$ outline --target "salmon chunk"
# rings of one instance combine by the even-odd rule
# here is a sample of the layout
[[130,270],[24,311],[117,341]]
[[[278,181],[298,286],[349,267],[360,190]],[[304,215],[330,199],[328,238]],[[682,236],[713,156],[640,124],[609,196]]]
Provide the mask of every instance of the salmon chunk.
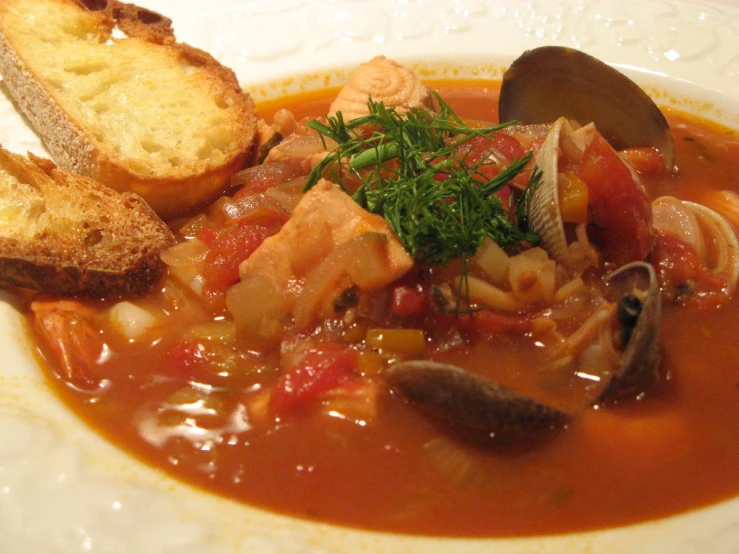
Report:
[[330,106],[329,116],[334,116],[337,112],[341,112],[345,122],[369,114],[367,102],[370,98],[375,102],[382,102],[386,108],[395,108],[400,113],[416,108],[430,111],[434,111],[434,98],[430,91],[413,72],[394,61],[383,56],[378,56],[361,65],[352,72],[347,83]]
[[303,331],[319,317],[330,315],[335,298],[348,287],[356,286],[361,290],[372,290],[388,285],[402,276],[414,265],[412,260],[382,217],[367,212],[335,184],[322,178],[301,200],[280,232],[266,240],[239,268],[240,282],[228,291],[227,305],[239,328],[258,343],[273,343],[288,329]]

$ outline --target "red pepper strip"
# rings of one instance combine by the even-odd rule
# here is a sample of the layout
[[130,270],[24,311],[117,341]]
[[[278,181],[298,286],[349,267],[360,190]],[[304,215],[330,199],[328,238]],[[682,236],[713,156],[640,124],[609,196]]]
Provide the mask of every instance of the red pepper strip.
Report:
[[532,318],[527,315],[506,315],[488,310],[482,310],[470,313],[461,313],[457,315],[449,313],[438,313],[433,319],[435,325],[440,325],[444,328],[455,327],[474,337],[478,338],[493,333],[509,333],[524,334],[532,331]]
[[359,356],[356,351],[333,342],[325,341],[309,349],[299,364],[289,371],[281,376],[272,392],[270,400],[270,408],[277,414],[282,414],[304,406],[309,402],[317,398],[320,394],[343,384],[351,378]]

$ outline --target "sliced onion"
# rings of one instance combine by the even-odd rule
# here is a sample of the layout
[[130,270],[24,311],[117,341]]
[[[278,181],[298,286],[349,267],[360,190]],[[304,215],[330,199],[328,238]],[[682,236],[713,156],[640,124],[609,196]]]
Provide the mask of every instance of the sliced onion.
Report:
[[266,197],[276,202],[280,207],[282,212],[289,215],[301,200],[303,196],[303,189],[307,181],[307,176],[302,176],[290,180],[278,186],[270,188],[264,193]]
[[285,140],[274,148],[271,153],[277,153],[281,158],[286,157],[290,162],[299,161],[308,157],[326,150],[323,141],[319,135],[315,134],[307,134],[309,135],[297,136]]
[[204,279],[198,267],[194,265],[187,265],[183,266],[170,266],[169,271],[170,275],[177,281],[195,293],[198,297],[202,297],[204,284]]
[[198,264],[205,260],[208,250],[207,246],[203,242],[198,239],[193,239],[180,243],[165,250],[161,254],[162,261],[171,267],[178,267],[193,266]]
[[280,283],[266,275],[252,274],[230,288],[227,293],[227,306],[235,321],[238,329],[243,331],[247,342],[256,345],[278,341],[282,336],[289,321],[289,317],[293,299],[281,288]]
[[267,163],[251,167],[243,170],[233,175],[231,179],[232,186],[237,186],[246,185],[258,180],[269,180],[273,182],[285,182],[299,175],[301,170],[299,166],[289,163],[281,162],[279,163]]
[[505,251],[494,241],[487,236],[475,254],[474,259],[475,263],[485,272],[492,282],[499,285],[507,282],[509,258]]
[[524,251],[509,259],[509,279],[512,292],[517,299],[530,304],[548,304],[553,302],[556,282],[556,262],[550,259],[543,249],[536,247]]
[[355,284],[365,290],[377,288],[389,283],[391,272],[389,268],[388,251],[388,236],[382,233],[370,233],[359,235],[339,245],[328,255],[310,275],[295,305],[293,313],[296,329],[300,331],[305,329],[313,322],[321,306],[337,288],[342,278],[346,275]]

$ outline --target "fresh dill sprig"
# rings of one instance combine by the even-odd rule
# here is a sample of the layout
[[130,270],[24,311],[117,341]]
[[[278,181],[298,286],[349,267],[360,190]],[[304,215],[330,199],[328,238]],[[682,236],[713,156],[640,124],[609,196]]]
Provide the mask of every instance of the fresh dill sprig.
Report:
[[414,109],[402,114],[369,99],[369,115],[345,122],[339,112],[324,123],[312,121],[307,125],[338,145],[314,168],[309,176],[306,191],[323,176],[347,189],[348,177],[358,186],[352,197],[368,211],[382,215],[416,262],[425,265],[443,264],[450,260],[461,258],[467,268],[467,259],[475,253],[486,236],[503,246],[525,241],[535,243],[538,237],[524,228],[525,203],[540,179],[539,172],[532,172],[528,186],[518,203],[505,206],[496,194],[524,169],[531,158],[531,153],[515,161],[492,178],[485,177],[483,167],[494,162],[488,158],[472,164],[460,152],[460,146],[476,137],[483,137],[502,129],[511,123],[488,127],[470,127],[463,122],[437,93],[438,113]]

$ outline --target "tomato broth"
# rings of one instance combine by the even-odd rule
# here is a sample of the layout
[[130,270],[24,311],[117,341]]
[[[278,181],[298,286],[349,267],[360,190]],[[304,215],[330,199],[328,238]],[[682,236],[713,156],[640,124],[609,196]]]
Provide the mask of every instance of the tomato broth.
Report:
[[[177,338],[192,332],[192,325],[228,319],[224,310],[204,310],[196,297],[157,290],[137,304],[166,317],[166,331],[151,331],[144,339],[124,340],[114,334],[104,316],[111,302],[89,303],[108,354],[91,368],[93,387],[81,386],[61,370],[50,345],[39,342],[45,368],[61,398],[86,422],[111,441],[151,465],[189,483],[260,508],[299,517],[366,529],[423,535],[485,537],[537,535],[609,528],[669,516],[739,495],[739,345],[739,300],[736,296],[720,307],[664,305],[660,340],[662,377],[648,392],[634,400],[606,403],[580,411],[570,422],[531,441],[522,440],[500,445],[459,437],[387,391],[377,376],[366,393],[372,408],[320,410],[311,405],[274,418],[257,409],[268,401],[263,393],[279,379],[280,352],[274,347],[260,349],[231,342],[222,347],[219,364],[199,364],[197,341],[178,343]],[[703,203],[719,190],[739,190],[739,137],[735,132],[680,113],[666,113],[675,136],[677,173],[644,178],[651,199],[666,194]],[[546,395],[549,379],[558,379],[541,367],[550,344],[531,336],[491,332],[475,342],[463,341],[435,355],[436,359],[484,373],[513,388]],[[497,116],[498,84],[490,82],[431,82],[461,117],[492,122]],[[288,109],[298,118],[324,115],[336,90],[272,101],[261,106],[259,114],[269,122],[278,108]]]

